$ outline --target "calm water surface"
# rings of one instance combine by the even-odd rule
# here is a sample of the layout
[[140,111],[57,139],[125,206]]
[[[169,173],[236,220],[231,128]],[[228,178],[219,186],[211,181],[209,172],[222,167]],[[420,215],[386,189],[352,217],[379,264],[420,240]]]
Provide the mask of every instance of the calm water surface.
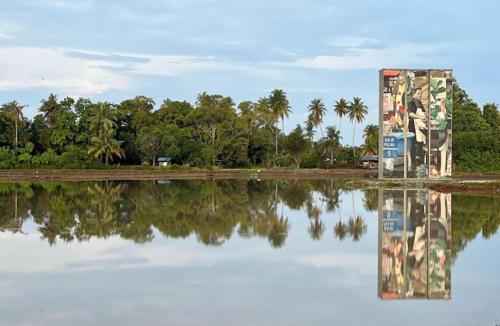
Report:
[[500,272],[499,247],[500,201],[498,197],[442,194],[424,189],[350,189],[342,181],[166,181],[92,182],[0,183],[0,325],[153,325],[329,325],[349,324],[392,325],[500,325]]

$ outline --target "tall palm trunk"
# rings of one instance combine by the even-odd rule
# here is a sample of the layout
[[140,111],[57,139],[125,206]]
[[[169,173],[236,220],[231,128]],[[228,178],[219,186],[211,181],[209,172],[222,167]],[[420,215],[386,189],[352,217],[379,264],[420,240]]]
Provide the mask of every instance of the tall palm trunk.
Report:
[[278,152],[278,129],[279,131],[278,126],[278,120],[276,120],[276,124],[275,137],[275,153],[277,156]]
[[341,132],[342,118],[343,117],[340,117],[339,128],[338,133],[339,131],[339,138],[340,140]]
[[15,128],[15,157],[17,158],[18,141],[18,123],[19,115],[16,111]]
[[353,150],[353,160],[355,160],[355,133],[356,123],[354,123],[353,134],[353,148],[352,146]]

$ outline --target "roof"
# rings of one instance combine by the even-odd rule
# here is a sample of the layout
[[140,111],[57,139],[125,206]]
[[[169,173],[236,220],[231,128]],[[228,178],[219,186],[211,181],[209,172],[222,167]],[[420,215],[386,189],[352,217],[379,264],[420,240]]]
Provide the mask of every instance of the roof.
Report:
[[361,156],[360,159],[362,161],[371,162],[369,161],[374,162],[378,162],[378,156]]
[[160,162],[167,162],[171,160],[171,157],[158,157],[157,161]]

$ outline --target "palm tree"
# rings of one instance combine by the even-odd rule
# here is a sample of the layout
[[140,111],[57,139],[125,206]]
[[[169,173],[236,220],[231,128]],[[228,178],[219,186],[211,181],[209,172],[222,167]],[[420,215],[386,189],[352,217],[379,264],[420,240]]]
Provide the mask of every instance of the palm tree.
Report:
[[354,97],[353,100],[348,107],[348,116],[351,122],[354,122],[353,135],[353,155],[355,158],[355,131],[356,123],[362,123],[365,117],[368,112],[368,110],[367,106],[363,103],[362,99],[358,97]]
[[17,101],[13,101],[3,105],[2,108],[3,109],[10,114],[15,124],[15,132],[13,142],[14,147],[15,151],[15,155],[17,155],[18,141],[18,139],[19,123],[23,116],[22,111],[22,109],[26,106],[21,106]]
[[312,120],[312,116],[310,115],[309,114],[308,119],[305,123],[306,126],[305,127],[306,134],[310,142],[311,140],[312,142],[313,137],[315,133],[314,126],[314,124]]
[[326,113],[326,109],[324,104],[323,103],[320,98],[317,98],[312,100],[308,108],[311,119],[312,124],[317,128],[319,125],[322,137],[324,136],[323,134],[322,125],[323,119]]
[[363,136],[365,143],[363,146],[362,151],[363,149],[363,154],[368,155],[376,155],[378,152],[378,136],[379,130],[378,126],[377,126],[373,124],[372,124],[365,126]]
[[330,146],[331,150],[330,164],[333,164],[334,156],[334,149],[340,145],[340,131],[338,130],[333,126],[329,126],[325,129],[327,129],[327,141]]
[[99,105],[93,110],[90,122],[90,131],[92,135],[90,148],[89,148],[88,153],[93,155],[97,158],[102,158],[104,155],[105,164],[115,156],[122,158],[126,155],[121,147],[122,141],[119,141],[114,138],[116,130],[116,111],[107,103],[99,103]]
[[39,111],[43,113],[46,120],[49,126],[51,126],[55,123],[57,112],[59,105],[58,101],[57,100],[57,96],[51,93],[48,98],[41,101],[42,105],[39,109]]
[[100,137],[104,137],[104,134],[110,130],[111,130],[117,127],[116,120],[116,111],[112,109],[111,105],[107,103],[99,103],[93,110],[90,122],[89,128],[91,133],[96,134]]
[[91,140],[92,143],[89,148],[88,153],[92,155],[97,158],[101,158],[104,156],[106,166],[108,162],[113,159],[113,156],[117,156],[119,158],[125,158],[125,153],[121,146],[121,144],[124,142],[114,139],[114,133],[108,132],[102,137],[93,136]]
[[[269,103],[277,125],[280,118],[282,122],[282,132],[284,132],[284,118],[289,116],[290,110],[289,102],[284,91],[280,89],[276,89],[271,92],[269,99]],[[276,154],[278,154],[278,134],[276,131]]]
[[340,119],[339,126],[338,131],[339,129],[339,135],[341,131],[342,118],[348,113],[348,105],[347,101],[343,98],[340,98],[340,100],[335,102],[334,109],[335,112]]

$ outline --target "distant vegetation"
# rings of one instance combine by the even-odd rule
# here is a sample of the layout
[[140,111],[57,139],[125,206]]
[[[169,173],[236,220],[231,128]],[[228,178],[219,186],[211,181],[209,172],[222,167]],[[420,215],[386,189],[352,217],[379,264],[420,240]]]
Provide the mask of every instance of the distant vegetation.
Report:
[[[188,167],[217,167],[232,168],[259,167],[284,167],[321,168],[343,165],[352,166],[358,164],[360,155],[376,155],[378,148],[378,126],[368,125],[364,127],[364,144],[356,147],[354,133],[356,125],[363,123],[368,110],[361,98],[356,97],[349,101],[341,98],[329,107],[319,98],[313,99],[308,107],[308,119],[288,133],[284,133],[284,124],[292,109],[284,91],[277,89],[256,102],[244,101],[236,105],[230,97],[200,93],[194,105],[185,101],[166,100],[155,110],[155,103],[151,98],[140,96],[116,104],[65,97],[62,101],[52,94],[41,102],[38,115],[30,120],[23,115],[23,105],[15,101],[0,106],[0,168],[101,168],[120,165],[157,165],[158,157],[166,156],[171,158],[171,164]],[[464,91],[456,86],[455,94],[453,129],[454,134],[453,153],[455,168],[467,171],[500,171],[500,120],[497,105],[488,103],[482,109],[468,97]],[[342,146],[340,132],[344,116],[353,124],[352,146]],[[332,110],[341,119],[338,127],[330,125],[324,118],[328,110]]]

